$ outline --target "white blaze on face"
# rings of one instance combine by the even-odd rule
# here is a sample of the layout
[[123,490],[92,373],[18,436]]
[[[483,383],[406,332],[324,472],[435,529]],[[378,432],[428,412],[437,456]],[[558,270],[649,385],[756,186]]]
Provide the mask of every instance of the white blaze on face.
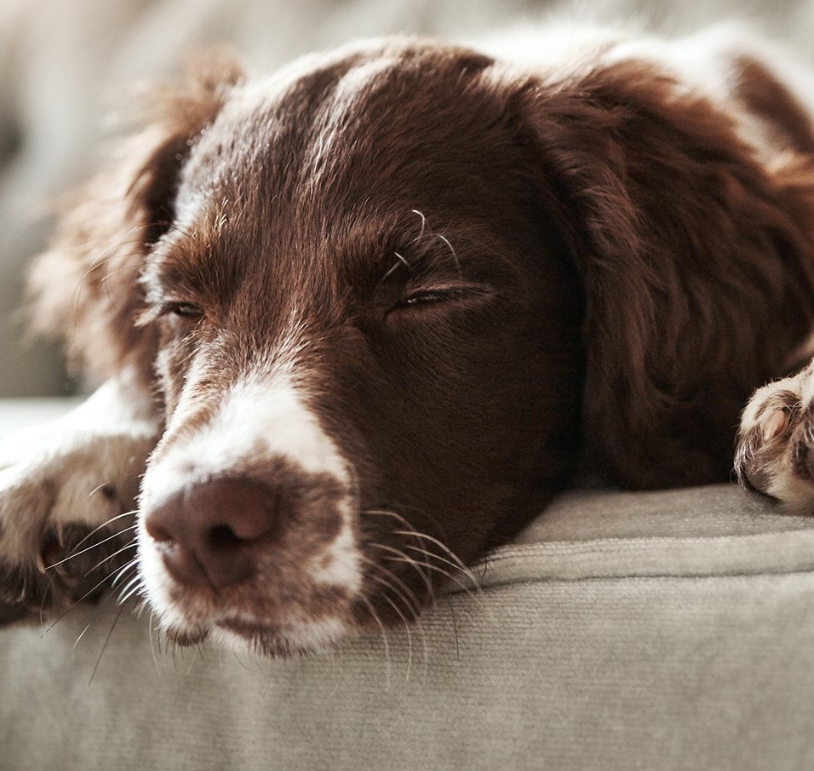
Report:
[[[346,487],[350,482],[346,464],[332,440],[325,434],[315,416],[305,405],[290,378],[282,375],[266,383],[259,380],[241,380],[226,392],[214,413],[199,429],[173,441],[172,446],[147,473],[144,484],[143,500],[145,504],[165,497],[193,484],[224,474],[238,473],[247,466],[254,466],[264,457],[282,459],[298,467],[306,474],[330,474]],[[183,400],[167,431],[170,440],[175,430],[183,430],[183,423],[191,411],[186,409]]]
[[[286,373],[264,379],[260,376],[239,381],[226,391],[220,403],[206,422],[193,430],[185,429],[186,420],[192,412],[182,400],[167,430],[168,448],[159,453],[145,475],[141,499],[141,510],[147,511],[181,491],[219,476],[240,474],[248,469],[262,468],[264,459],[281,460],[308,476],[329,476],[347,492],[336,506],[336,515],[341,521],[338,534],[317,553],[309,564],[303,565],[303,578],[318,584],[341,587],[352,595],[359,591],[362,581],[361,561],[357,541],[352,479],[347,464],[333,441],[323,430],[317,418],[305,403],[291,376]],[[154,607],[168,620],[183,617],[183,609],[174,608],[170,595],[172,584],[150,539],[142,526],[139,532],[141,566],[149,597]]]

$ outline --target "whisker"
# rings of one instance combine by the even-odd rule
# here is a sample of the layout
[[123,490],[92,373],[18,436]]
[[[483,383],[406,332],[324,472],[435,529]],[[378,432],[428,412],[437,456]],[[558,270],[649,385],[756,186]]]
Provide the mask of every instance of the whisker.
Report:
[[[117,600],[117,605],[124,605],[135,595],[141,592],[143,588],[141,582],[137,582],[128,592]],[[141,600],[137,600],[138,603]]]
[[[109,519],[89,533],[75,545],[69,556],[52,565],[46,567],[46,574],[51,568],[62,564],[71,558],[79,555],[74,551],[85,542],[94,534],[111,522],[135,512],[126,512]],[[43,594],[39,609],[39,621],[41,626],[45,624],[45,608],[49,595],[52,591],[58,574],[51,572]],[[106,539],[78,554],[80,554],[110,539]],[[125,528],[121,533],[126,532]]]
[[[138,510],[131,510],[117,515],[110,518],[92,530],[85,536],[74,546],[74,550],[78,548],[100,530],[106,527],[112,523],[126,516],[132,516],[136,514]],[[128,528],[118,532],[126,532]],[[99,489],[105,485],[101,485]]]
[[[72,299],[72,303],[75,310],[79,308],[82,292],[86,285],[91,274],[116,258],[126,259],[142,257],[142,251],[135,251],[125,255],[118,254],[118,250],[125,245],[135,244],[144,239],[130,239],[138,231],[146,232],[146,227],[140,224],[131,228],[120,236],[116,241],[101,251],[97,257],[93,260],[77,286]],[[74,317],[78,320],[80,314],[76,313]],[[74,336],[76,332],[76,320],[74,330]]]
[[196,655],[201,655],[201,659],[204,660],[200,650],[200,646],[198,644],[195,651],[194,651],[188,668],[186,674],[188,677],[191,673],[192,669],[196,659]]
[[89,629],[90,629],[93,619],[84,628],[75,641],[72,647],[72,660],[75,659],[76,649],[79,643]]
[[394,255],[399,259],[385,274],[381,279],[380,283],[382,283],[393,273],[402,265],[406,266],[409,272],[413,272],[412,268],[409,263],[404,257],[404,256],[397,252],[394,252]]
[[[415,609],[407,602],[407,598],[385,579],[372,574],[367,574],[370,578],[391,591],[404,603],[406,609],[412,614],[414,622],[422,638],[425,666],[428,661],[428,649],[426,635],[420,619],[420,608]],[[406,618],[387,596],[384,592],[381,596],[392,605],[407,629],[408,645],[408,670],[412,655],[412,635]],[[369,564],[385,573],[399,583],[409,594],[417,604],[416,596],[409,589],[394,573],[378,563],[366,560]]]
[[[450,560],[444,556],[422,546],[416,546],[409,544],[404,544],[404,548],[414,551],[436,560],[441,563],[448,566],[453,569],[459,574],[461,574],[472,582],[476,590],[481,589],[477,578],[468,568],[462,567],[458,562]],[[446,572],[452,578],[452,573]]]
[[452,620],[454,636],[456,648],[456,661],[460,661],[460,652],[458,630],[457,621],[453,601],[448,596],[447,600]]
[[[481,603],[483,603],[483,598],[473,590],[471,586],[467,585],[451,572],[431,563],[418,560],[418,564],[428,569],[436,572],[448,579],[454,582],[467,594]],[[406,561],[393,556],[392,561]],[[429,556],[436,557],[438,556],[430,553]],[[422,553],[427,554],[429,553],[422,550]],[[407,558],[411,561],[415,561],[411,558]]]
[[88,686],[90,686],[96,673],[112,636],[112,634],[122,614],[124,607],[121,607],[118,612],[114,620],[108,633],[88,682]]
[[108,580],[111,576],[106,576],[105,578],[89,590],[80,598],[76,600],[67,607],[57,618],[57,619],[46,628],[40,637],[40,639],[50,632],[69,612],[88,597]]
[[84,574],[86,577],[110,560],[129,549],[136,548],[139,544],[134,540],[124,546],[106,557],[99,562],[92,568],[90,569]]
[[70,611],[89,597],[107,581],[116,576],[120,577],[124,575],[128,569],[132,569],[137,567],[137,560],[135,559],[122,566],[112,573],[107,575],[100,581],[79,598],[70,604],[43,632],[40,639],[50,632]]
[[142,576],[137,572],[122,589],[118,599],[117,600],[117,604],[121,605],[125,604],[130,597],[142,589]]
[[52,573],[49,577],[48,582],[43,593],[42,599],[40,603],[39,614],[39,622],[42,627],[45,623],[45,608],[48,597],[52,590],[57,577],[55,573]]
[[391,679],[391,672],[390,649],[389,642],[385,627],[370,601],[363,594],[358,597],[366,606],[371,616],[377,624],[381,632],[385,653],[385,661],[386,689],[389,691]]
[[136,556],[107,576],[110,577],[114,577],[111,585],[111,589],[114,589],[119,582],[123,579],[130,570],[138,567],[138,557]]
[[[95,608],[91,619],[77,638],[72,648],[72,659],[75,658],[76,649],[80,641],[96,620],[97,620],[103,606],[104,602],[102,602]],[[109,599],[110,598],[105,598],[105,602]]]
[[[423,657],[425,668],[425,673],[428,666],[429,657],[428,652],[428,646],[426,634],[420,613],[420,611],[413,617],[413,622],[418,631],[422,641]],[[377,567],[399,582],[403,587],[404,585],[393,572],[385,568],[381,565],[377,565]],[[407,631],[408,639],[408,651],[411,651],[412,637],[408,627]],[[401,594],[397,592],[400,599],[404,602],[406,607],[412,612],[412,608],[407,604],[405,599]],[[407,621],[401,613],[399,615],[407,628]],[[388,585],[391,591],[395,591],[393,587]],[[410,591],[411,596],[416,596]],[[386,595],[382,595],[386,600]]]
[[424,214],[420,211],[416,209],[413,209],[412,212],[420,217],[422,222],[421,227],[421,231],[419,235],[414,240],[414,242],[421,240],[424,236],[426,228],[426,218]]
[[[154,613],[151,610],[148,626],[148,633],[152,658],[159,677],[161,674],[156,653],[156,645],[153,636]],[[160,652],[160,637],[159,638],[158,646]],[[155,631],[160,635],[160,631]]]
[[[415,530],[411,531],[393,531],[395,534],[416,537],[430,542],[443,550],[450,557],[452,561],[432,552],[432,556],[456,568],[474,583],[477,588],[480,589],[479,580],[475,575],[451,549],[446,544],[435,538],[424,533],[419,533]],[[416,548],[414,547],[404,546],[407,548]]]
[[[68,556],[57,562],[47,566],[46,570],[50,570],[94,549],[108,542],[117,538],[128,531],[134,530],[139,526],[136,524],[116,532],[104,539],[93,544],[78,552],[72,551]],[[83,540],[83,541],[87,540],[87,535]]]
[[386,594],[381,594],[382,598],[390,605],[401,619],[407,636],[408,651],[407,660],[407,666],[405,674],[405,682],[409,681],[409,678],[412,666],[412,635],[408,621],[395,602]]
[[[420,534],[416,527],[403,516],[392,510],[376,509],[368,509],[361,513],[385,516],[390,516],[403,524],[407,528],[414,531],[416,534]],[[416,511],[422,517],[430,521],[437,529],[440,536],[446,539],[447,535],[443,526],[439,520],[428,512],[419,508],[405,505],[400,503],[401,508],[408,508]]]
[[377,543],[369,543],[371,547],[386,551],[396,555],[402,559],[399,560],[413,566],[426,585],[430,597],[433,603],[435,602],[435,595],[431,580],[426,573],[419,568],[425,563],[415,560],[402,551],[393,547]]
[[[466,584],[453,574],[448,571],[427,563],[427,567],[435,570],[446,576],[453,581],[470,597],[477,602],[480,608],[488,614],[491,620],[495,620],[494,608],[486,601],[485,594],[479,583],[474,583],[474,579],[470,575],[465,575],[470,581],[471,585]],[[457,570],[460,570],[456,565],[434,553],[407,545],[404,547],[424,554],[429,558],[441,560]]]
[[[379,563],[361,555],[362,562],[382,572],[393,579],[404,591],[404,594],[391,585],[390,588],[404,601],[405,605],[410,611],[416,620],[421,614],[421,605],[415,593],[396,575],[391,571]],[[376,579],[372,574],[370,577]]]
[[[258,673],[258,670],[254,668],[249,666],[241,660],[237,652],[236,651],[233,655],[234,658],[243,669],[249,672]],[[248,653],[251,655],[251,652]],[[174,660],[174,654],[173,657]]]
[[449,249],[452,255],[459,277],[463,277],[463,272],[461,264],[456,252],[456,251],[445,235],[436,233],[434,236],[444,242]]
[[406,531],[398,530],[392,531],[394,535],[400,535],[407,536],[421,540],[425,540],[437,546],[450,556],[454,562],[452,562],[432,552],[432,556],[454,567],[466,576],[478,587],[479,582],[476,576],[448,546],[438,539],[426,533],[418,531],[415,527],[402,516],[392,510],[369,509],[362,513],[367,514],[390,516],[405,525],[409,529]]

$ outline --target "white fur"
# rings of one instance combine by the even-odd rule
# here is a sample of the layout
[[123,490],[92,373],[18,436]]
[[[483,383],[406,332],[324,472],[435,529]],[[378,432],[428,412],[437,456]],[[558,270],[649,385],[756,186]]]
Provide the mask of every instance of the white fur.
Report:
[[[289,621],[282,630],[276,630],[282,647],[286,648],[289,652],[320,652],[328,649],[348,636],[351,630],[341,619],[333,617],[317,620]],[[247,640],[239,635],[224,628],[216,627],[211,634],[211,639],[219,646],[239,654],[244,653],[251,655],[260,652]]]
[[[777,434],[763,430],[764,441],[775,442],[787,442],[786,446],[772,468],[763,469],[768,475],[770,480],[764,492],[778,499],[788,511],[801,514],[809,514],[814,512],[814,481],[801,478],[792,470],[792,451],[793,431]],[[756,426],[772,421],[771,411],[764,411],[758,416],[767,399],[779,391],[788,391],[797,395],[801,405],[801,414],[814,400],[814,362],[794,376],[772,382],[757,390],[744,410],[741,421],[741,431],[745,433]]]
[[[122,505],[132,507],[147,456],[157,441],[158,429],[149,400],[127,379],[108,382],[83,404],[57,421],[15,432],[0,443],[0,557],[20,566],[38,558],[44,533],[49,529],[70,523],[98,526],[120,512]],[[116,488],[116,500],[110,500],[98,492],[104,484]]]
[[347,487],[350,482],[348,469],[335,444],[323,431],[314,415],[306,406],[290,378],[284,375],[271,378],[266,384],[261,378],[240,381],[226,392],[214,415],[198,430],[173,443],[174,430],[181,430],[193,407],[183,402],[174,415],[166,436],[172,446],[153,463],[145,476],[142,497],[143,508],[150,508],[184,488],[196,485],[222,474],[238,472],[260,457],[265,458],[280,457],[299,467],[307,474],[330,474]]
[[[274,376],[256,377],[238,382],[227,391],[217,409],[205,425],[173,442],[173,431],[181,431],[191,408],[182,401],[167,432],[171,446],[150,467],[144,479],[141,504],[145,512],[180,491],[223,474],[234,474],[262,459],[282,458],[308,475],[331,475],[347,492],[335,511],[341,522],[339,534],[303,568],[303,577],[319,584],[342,587],[352,594],[360,590],[362,578],[361,560],[356,538],[356,517],[348,467],[335,444],[321,427],[314,413],[308,408],[289,368],[283,367]],[[200,622],[171,600],[172,581],[143,525],[139,530],[139,558],[144,587],[152,606],[159,610],[161,626],[188,629]],[[324,620],[295,622],[286,622],[286,638],[294,648],[324,645],[340,637],[345,629]],[[219,629],[218,637],[235,648],[236,635]],[[217,616],[199,620],[207,629],[217,622]]]
[[736,76],[735,61],[741,56],[747,56],[765,65],[803,107],[814,115],[814,91],[809,68],[790,54],[787,49],[755,34],[747,24],[732,22],[714,24],[693,34],[674,39],[645,34],[637,24],[629,23],[615,26],[562,22],[547,24],[543,29],[524,24],[476,43],[477,47],[524,70],[540,73],[554,83],[561,83],[584,74],[597,66],[607,66],[628,61],[646,61],[675,76],[677,97],[692,93],[705,96],[720,106],[724,106],[738,126],[741,137],[760,152],[765,148],[772,155],[777,155],[777,133],[760,118],[749,113],[733,98],[733,81]]

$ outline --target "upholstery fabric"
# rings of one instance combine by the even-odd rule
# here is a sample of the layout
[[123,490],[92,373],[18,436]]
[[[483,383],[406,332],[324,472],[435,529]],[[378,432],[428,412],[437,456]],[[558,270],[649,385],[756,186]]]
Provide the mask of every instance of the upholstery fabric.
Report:
[[150,617],[108,602],[97,608],[75,608],[52,627],[35,622],[0,631],[0,769],[305,769],[414,771],[418,769],[496,769],[578,771],[678,770],[797,771],[814,767],[811,727],[814,702],[814,520],[788,515],[727,485],[643,494],[596,490],[568,492],[514,542],[476,569],[479,589],[463,584],[441,599],[418,627],[352,640],[334,653],[290,661],[251,659],[212,649],[171,651],[150,632]]

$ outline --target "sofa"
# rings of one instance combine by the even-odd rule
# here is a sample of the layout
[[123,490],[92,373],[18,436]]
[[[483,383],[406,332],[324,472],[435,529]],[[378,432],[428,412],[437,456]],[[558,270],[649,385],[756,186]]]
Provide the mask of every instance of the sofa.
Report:
[[[600,771],[809,771],[814,765],[814,518],[788,515],[730,484],[649,493],[594,489],[573,490],[561,496],[511,544],[496,551],[439,601],[417,626],[351,640],[332,653],[282,661],[239,656],[209,647],[173,650],[153,631],[149,614],[109,599],[94,607],[77,606],[57,622],[38,619],[0,631],[0,769],[14,771],[241,769],[414,771],[421,769]],[[0,403],[0,432],[65,411],[71,403],[60,400],[8,400]]]
[[[810,771],[814,764],[814,518],[791,515],[727,485],[641,493],[596,488],[567,491],[513,542],[498,550],[437,602],[418,625],[349,641],[329,654],[284,661],[238,657],[216,649],[172,650],[154,632],[149,614],[109,599],[96,606],[77,606],[57,622],[37,619],[0,630],[0,771],[267,769],[319,771],[487,769],[574,771]],[[8,0],[0,5],[0,370],[0,435],[66,412],[76,401],[55,396],[73,388],[52,348],[23,347],[15,310],[20,300],[23,262],[44,243],[48,225],[40,204],[83,177],[104,143],[102,114],[121,101],[122,83],[172,72],[185,47],[229,40],[256,70],[275,65],[295,54],[361,35],[405,31],[466,36],[555,6],[543,0],[120,0]],[[669,0],[598,0],[593,5],[603,19],[636,16],[677,19],[677,28],[731,13],[727,0],[678,4]],[[748,12],[760,28],[793,37],[811,50],[814,5],[807,0],[738,2],[738,15]]]

